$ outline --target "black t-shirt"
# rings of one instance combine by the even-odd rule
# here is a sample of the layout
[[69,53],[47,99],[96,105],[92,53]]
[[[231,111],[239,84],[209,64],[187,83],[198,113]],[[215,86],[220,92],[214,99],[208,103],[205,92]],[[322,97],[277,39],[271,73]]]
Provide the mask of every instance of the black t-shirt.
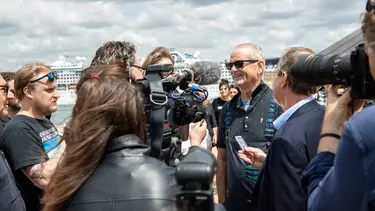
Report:
[[0,116],[0,136],[1,134],[4,129],[6,124],[9,122],[10,118],[6,116],[2,116],[1,118]]
[[[246,200],[250,200],[258,175],[259,171],[250,165],[241,160],[237,152],[241,149],[235,140],[235,136],[242,136],[248,146],[259,148],[263,150],[267,149],[270,145],[270,141],[272,141],[272,137],[267,137],[268,132],[271,128],[272,123],[282,112],[282,108],[274,102],[272,90],[265,84],[261,83],[255,90],[252,95],[252,99],[250,102],[250,106],[245,110],[243,103],[239,95],[236,95],[229,103],[231,109],[226,110],[227,104],[223,105],[223,112],[221,113],[220,120],[224,124],[219,124],[218,135],[218,142],[217,146],[220,148],[226,148],[227,166],[227,184],[229,197]],[[231,122],[229,127],[229,122]]]
[[212,106],[214,110],[215,116],[216,122],[217,120],[217,125],[221,124],[220,123],[219,121],[220,117],[220,113],[225,103],[229,101],[227,101],[222,100],[220,97],[215,99],[214,99],[212,103]]
[[205,118],[205,120],[207,124],[207,128],[210,135],[212,137],[214,133],[213,132],[213,128],[217,127],[217,122],[215,117],[214,110],[211,104],[208,104],[207,109],[207,114]]
[[19,189],[23,198],[28,211],[41,210],[40,203],[40,198],[42,195],[42,190],[35,186],[21,170],[25,167],[40,164],[43,158],[51,158],[57,149],[56,145],[57,145],[59,138],[59,134],[56,128],[48,119],[40,120],[23,115],[16,115],[6,125],[0,138],[1,148],[10,165],[14,175],[18,189]]

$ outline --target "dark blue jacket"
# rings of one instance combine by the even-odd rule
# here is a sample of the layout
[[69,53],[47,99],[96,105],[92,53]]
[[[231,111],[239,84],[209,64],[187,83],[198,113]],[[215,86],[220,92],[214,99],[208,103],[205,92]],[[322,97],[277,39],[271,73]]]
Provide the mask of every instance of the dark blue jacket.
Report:
[[24,202],[19,191],[16,186],[12,172],[2,152],[0,150],[0,210],[3,211],[22,211],[26,210],[24,203]]
[[252,207],[248,210],[255,211],[304,211],[306,206],[307,196],[302,188],[300,178],[304,169],[316,154],[323,120],[325,111],[324,107],[320,105],[314,100],[305,104],[295,111],[285,123],[276,133],[273,141],[257,182],[252,203]]
[[375,106],[371,106],[356,114],[346,124],[346,129],[343,133],[337,150],[336,155],[328,152],[319,153],[306,168],[303,178],[303,183],[309,194],[309,211],[371,211],[375,210],[375,115]]

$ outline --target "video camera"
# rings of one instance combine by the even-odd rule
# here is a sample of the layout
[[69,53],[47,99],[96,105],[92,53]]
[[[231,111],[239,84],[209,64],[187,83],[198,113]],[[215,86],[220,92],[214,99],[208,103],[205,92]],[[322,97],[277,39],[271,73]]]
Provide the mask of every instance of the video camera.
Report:
[[214,211],[225,210],[225,208],[220,205],[215,206],[213,196],[213,191],[211,187],[212,182],[217,169],[217,162],[213,154],[209,151],[200,147],[194,146],[189,149],[187,156],[177,165],[176,170],[175,177],[178,184],[182,186],[181,192],[176,196],[177,202],[177,206],[178,210],[185,211]]
[[328,55],[311,55],[305,54],[298,57],[298,61],[291,69],[291,74],[298,82],[302,86],[318,86],[328,84],[337,84],[342,85],[345,87],[351,87],[351,97],[354,99],[371,99],[375,98],[375,82],[371,74],[369,67],[368,58],[365,52],[364,44],[359,44],[354,50],[348,53]]
[[[146,69],[147,73],[148,73],[144,79],[138,81],[142,88],[144,94],[149,101],[146,104],[146,111],[149,111],[149,107],[153,104],[158,105],[165,104],[169,110],[166,114],[166,118],[170,126],[183,126],[193,122],[198,122],[205,118],[207,112],[204,106],[202,105],[203,101],[207,99],[208,95],[208,91],[204,88],[192,83],[194,80],[194,74],[191,72],[186,70],[175,76],[170,76],[165,78],[161,78],[161,73],[165,72],[169,72],[173,70],[174,66],[170,64],[157,64],[153,65],[149,65]],[[156,77],[147,77],[154,74],[159,75],[164,93],[153,90],[150,85],[150,81]],[[175,92],[178,87],[184,91],[180,94]],[[169,100],[169,104],[167,101],[167,96]]]
[[[177,181],[182,187],[181,193],[177,194],[177,205],[180,210],[191,210],[196,211],[205,210],[209,211],[214,210],[213,192],[210,186],[217,168],[217,163],[215,158],[212,153],[199,147],[191,147],[188,154],[184,158],[178,157],[181,153],[181,141],[176,132],[178,126],[186,125],[192,122],[198,122],[205,118],[207,112],[202,102],[208,98],[208,93],[206,89],[194,84],[194,73],[187,71],[164,78],[162,78],[162,72],[170,72],[174,69],[173,65],[162,64],[158,65],[151,65],[147,67],[147,74],[143,80],[138,81],[143,91],[146,101],[146,112],[149,118],[149,127],[151,146],[151,155],[154,157],[163,161],[170,166],[176,166],[176,172],[175,176]],[[172,130],[166,130],[163,128],[166,118]],[[182,90],[182,93],[174,93],[178,87]],[[226,210],[218,206],[216,210]],[[165,114],[165,107],[168,107],[168,112]]]

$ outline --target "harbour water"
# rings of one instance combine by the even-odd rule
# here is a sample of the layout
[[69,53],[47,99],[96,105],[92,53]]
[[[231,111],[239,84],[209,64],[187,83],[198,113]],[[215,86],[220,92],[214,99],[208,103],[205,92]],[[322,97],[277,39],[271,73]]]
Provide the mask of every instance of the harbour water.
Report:
[[61,124],[67,121],[70,116],[72,112],[73,105],[58,105],[58,109],[57,112],[53,113],[51,118],[52,124],[53,122],[56,126],[57,125]]

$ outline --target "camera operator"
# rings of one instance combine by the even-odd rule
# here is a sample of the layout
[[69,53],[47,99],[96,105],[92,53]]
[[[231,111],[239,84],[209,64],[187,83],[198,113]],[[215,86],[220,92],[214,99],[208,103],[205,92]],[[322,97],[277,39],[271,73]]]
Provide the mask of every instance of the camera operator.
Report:
[[[143,109],[142,94],[124,63],[114,63],[110,65],[96,65],[85,70],[77,86],[77,100],[73,109],[72,118],[66,127],[63,138],[66,142],[66,151],[44,195],[45,211],[68,210],[92,211],[99,210],[175,210],[176,196],[179,190],[174,177],[174,168],[169,167],[160,161],[148,156],[149,146],[146,145],[146,119]],[[205,134],[205,123],[200,126],[195,127],[191,135],[193,140],[201,140]],[[196,146],[200,141],[192,141]]]
[[[142,63],[142,64],[141,68],[145,70],[147,67],[147,66],[155,64],[169,64],[174,65],[174,61],[171,55],[168,50],[164,47],[157,47],[148,54]],[[166,77],[174,73],[174,70],[170,70],[172,71],[162,73],[163,76]]]
[[136,55],[136,49],[135,45],[129,42],[121,41],[108,41],[101,46],[96,52],[94,57],[90,65],[90,66],[110,64],[116,62],[120,62],[130,64],[130,68],[131,72],[136,80],[143,78],[145,72],[140,66],[140,62],[138,57]]
[[[337,93],[339,87],[333,86],[328,93],[328,97],[320,142],[317,155],[310,163],[305,170],[302,180],[309,193],[308,210],[330,211],[369,210],[375,210],[375,146],[374,142],[375,132],[375,106],[370,106],[357,113],[344,125],[344,123],[350,116],[355,111],[363,105],[363,101],[353,101],[350,96],[350,90],[346,90],[344,94],[339,97]],[[368,61],[372,77],[375,78],[375,9],[373,1],[368,1],[367,8],[367,12],[363,15],[362,26],[365,43],[365,51],[368,57]]]

